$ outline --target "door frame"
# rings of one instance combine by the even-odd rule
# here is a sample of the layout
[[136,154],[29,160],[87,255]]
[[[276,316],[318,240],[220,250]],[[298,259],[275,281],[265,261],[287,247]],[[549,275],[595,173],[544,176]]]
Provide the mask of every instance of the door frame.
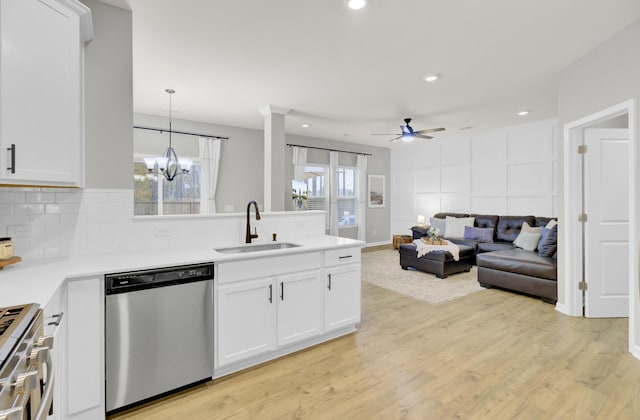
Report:
[[564,204],[563,217],[564,221],[562,229],[563,235],[562,245],[564,252],[564,302],[558,302],[556,310],[571,316],[582,316],[583,301],[582,294],[578,289],[578,284],[582,277],[582,235],[581,224],[577,217],[581,210],[582,191],[581,158],[577,151],[577,146],[583,143],[583,129],[598,123],[627,113],[630,144],[629,163],[630,172],[629,193],[629,307],[629,350],[635,357],[640,359],[640,344],[638,340],[638,315],[636,311],[640,308],[640,299],[638,295],[638,243],[637,220],[638,196],[636,192],[638,173],[637,165],[636,100],[632,99],[563,125],[564,126],[563,157],[563,188]]

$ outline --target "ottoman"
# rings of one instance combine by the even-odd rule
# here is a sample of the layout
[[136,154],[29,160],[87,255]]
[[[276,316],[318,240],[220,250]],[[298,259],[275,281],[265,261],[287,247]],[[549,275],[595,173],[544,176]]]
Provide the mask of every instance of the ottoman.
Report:
[[472,267],[474,252],[473,248],[465,245],[459,245],[459,260],[455,261],[452,255],[447,251],[433,251],[419,258],[417,256],[417,250],[415,244],[401,244],[399,250],[400,264],[402,269],[406,270],[411,267],[421,271],[433,274],[440,278],[445,278],[451,274],[470,271]]

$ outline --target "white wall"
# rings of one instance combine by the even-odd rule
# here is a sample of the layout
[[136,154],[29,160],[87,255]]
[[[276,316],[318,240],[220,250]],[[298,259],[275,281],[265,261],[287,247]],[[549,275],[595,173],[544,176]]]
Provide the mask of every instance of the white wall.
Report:
[[424,214],[427,219],[437,212],[451,212],[506,215],[558,216],[558,160],[557,156],[558,140],[556,120],[552,119],[450,138],[438,139],[407,144],[398,143],[391,149],[391,225],[393,233],[406,233],[416,222],[417,214]]

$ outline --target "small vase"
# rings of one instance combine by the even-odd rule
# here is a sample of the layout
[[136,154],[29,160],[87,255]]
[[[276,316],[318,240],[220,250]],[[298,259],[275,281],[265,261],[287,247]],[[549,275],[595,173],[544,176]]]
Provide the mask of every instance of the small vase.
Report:
[[304,201],[302,200],[294,200],[294,208],[296,211],[300,211],[304,210]]

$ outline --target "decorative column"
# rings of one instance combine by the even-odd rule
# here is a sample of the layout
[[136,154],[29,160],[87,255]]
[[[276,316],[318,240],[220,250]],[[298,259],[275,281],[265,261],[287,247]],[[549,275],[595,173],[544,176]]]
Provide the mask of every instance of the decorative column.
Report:
[[285,192],[291,190],[285,188],[285,116],[290,109],[268,104],[259,109],[264,118],[264,211],[285,211]]

